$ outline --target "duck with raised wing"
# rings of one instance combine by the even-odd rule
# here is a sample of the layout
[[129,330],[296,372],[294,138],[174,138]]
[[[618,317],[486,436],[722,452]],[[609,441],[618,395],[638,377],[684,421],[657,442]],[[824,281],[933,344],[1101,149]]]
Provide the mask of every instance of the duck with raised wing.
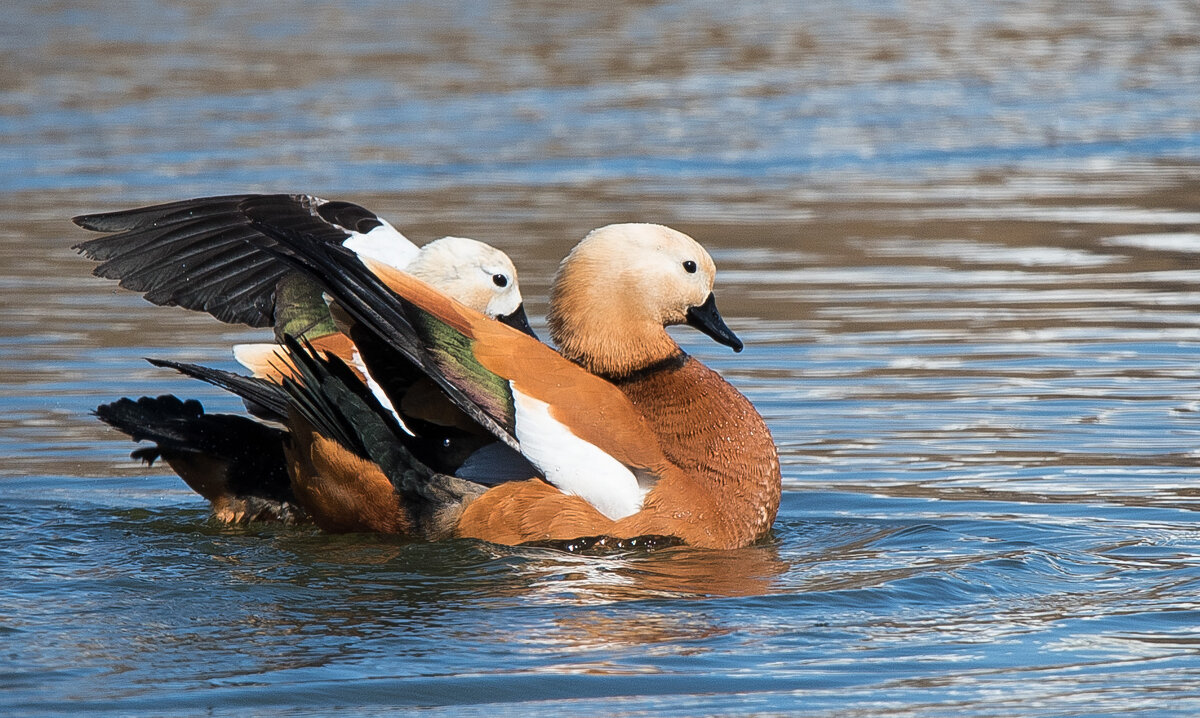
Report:
[[[204,311],[225,322],[274,327],[278,338],[295,335],[357,367],[363,379],[372,384],[350,339],[338,331],[318,285],[246,240],[268,230],[301,233],[314,242],[334,244],[389,267],[405,269],[477,310],[531,334],[524,310],[515,268],[505,253],[476,240],[448,236],[419,248],[387,222],[359,205],[304,195],[275,194],[207,197],[129,210],[75,217],[78,226],[111,234],[76,246],[87,257],[103,262],[93,271],[98,276],[120,280],[121,287],[143,292],[150,302]],[[134,453],[148,463],[161,456],[189,485],[212,503],[216,517],[228,521],[271,518],[271,506],[281,505],[276,518],[291,518],[304,513],[288,506],[291,492],[282,465],[264,471],[260,461],[282,456],[279,435],[246,427],[247,419],[230,415],[205,415],[199,404],[167,396],[101,405],[96,416],[137,439],[155,439],[157,446]],[[471,426],[414,371],[402,366],[389,366],[393,395],[404,399],[394,412],[416,430],[422,457],[440,470],[452,469],[492,438]],[[293,372],[275,343],[236,346],[234,355],[257,375],[278,382]],[[226,374],[227,379],[253,391],[250,401],[271,392]],[[210,381],[222,373],[191,366],[190,373]],[[408,376],[412,396],[400,393],[398,371]],[[254,449],[235,450],[239,430]],[[262,400],[247,404],[262,411]],[[265,416],[281,420],[277,409]]]
[[[712,292],[716,269],[708,253],[689,236],[660,225],[624,224],[595,229],[562,261],[552,289],[550,327],[561,354],[530,337],[479,314],[407,274],[286,230],[251,240],[314,277],[342,308],[368,368],[398,354],[426,372],[464,413],[533,465],[540,475],[487,488],[458,482],[448,490],[441,475],[386,449],[406,441],[377,409],[337,411],[341,417],[364,416],[336,436],[314,417],[292,422],[288,452],[293,488],[314,498],[307,504],[318,524],[336,530],[387,530],[429,537],[458,536],[509,544],[602,535],[624,538],[651,535],[672,537],[692,545],[719,548],[742,547],[767,535],[779,506],[781,481],[778,456],[766,424],[749,401],[715,372],[685,354],[664,328],[686,323],[738,351],[743,346],[717,312]],[[372,486],[376,504],[361,490],[351,502],[328,500],[364,483]],[[339,389],[324,394],[334,405],[348,393]]]

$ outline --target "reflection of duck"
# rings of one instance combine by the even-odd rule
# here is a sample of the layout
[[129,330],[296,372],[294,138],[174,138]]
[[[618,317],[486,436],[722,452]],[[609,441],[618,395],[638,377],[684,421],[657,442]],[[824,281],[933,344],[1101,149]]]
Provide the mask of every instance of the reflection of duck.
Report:
[[370,259],[362,260],[296,233],[280,232],[260,244],[316,278],[339,305],[368,366],[394,361],[397,354],[426,371],[466,414],[534,465],[542,476],[490,487],[429,471],[405,451],[406,437],[341,362],[320,360],[292,344],[304,380],[289,384],[295,406],[289,460],[294,491],[319,525],[336,530],[386,530],[435,538],[453,535],[504,543],[565,539],[598,534],[627,537],[653,534],[676,537],[696,546],[727,548],[748,545],[770,530],[780,499],[778,455],[766,427],[753,406],[721,377],[682,352],[663,327],[687,322],[738,351],[742,345],[717,313],[711,291],[716,270],[710,257],[694,240],[669,228],[653,225],[612,225],[591,233],[563,260],[552,291],[550,325],[563,354],[454,302],[422,282]]
[[[635,551],[587,557],[530,547],[505,547],[471,541],[415,543],[377,535],[316,535],[306,532],[273,533],[273,546],[295,570],[268,577],[246,571],[236,562],[226,564],[229,581],[261,588],[264,580],[274,584],[277,594],[287,596],[335,586],[338,601],[310,600],[264,605],[256,620],[260,630],[276,635],[302,630],[305,634],[355,638],[436,635],[477,645],[502,644],[529,655],[554,653],[556,670],[572,670],[574,654],[582,662],[610,647],[661,647],[667,651],[703,652],[712,648],[705,639],[745,630],[707,599],[766,595],[783,590],[790,564],[778,557],[776,541],[722,552],[682,547],[649,552]],[[514,621],[537,630],[514,630]],[[420,640],[410,646],[414,650],[427,650]]]
[[728,551],[717,552],[687,547],[675,547],[643,553],[623,553],[616,557],[599,559],[599,570],[591,571],[582,560],[579,571],[572,571],[564,558],[556,554],[546,558],[546,566],[553,566],[553,580],[531,582],[534,592],[559,600],[565,595],[575,596],[582,603],[646,599],[651,598],[730,597],[763,595],[770,592],[776,578],[789,569],[790,565],[780,559],[772,545],[754,545]]
[[[142,292],[150,302],[205,311],[224,321],[274,327],[278,337],[295,336],[358,365],[354,343],[337,329],[317,284],[245,239],[261,235],[264,226],[304,233],[315,241],[335,244],[417,276],[469,306],[529,333],[515,269],[507,255],[488,245],[467,238],[447,237],[418,248],[388,223],[360,206],[302,195],[235,195],[201,198],[124,211],[75,217],[75,222],[86,229],[114,233],[76,246],[87,256],[102,262],[94,271],[99,276],[120,280],[121,286]],[[282,456],[284,433],[240,416],[205,414],[199,403],[166,396],[116,402],[98,408],[98,417],[139,440],[150,439],[157,445],[133,454],[151,463],[160,456],[194,489],[212,503],[216,517],[226,521],[297,517]],[[425,452],[424,458],[439,466],[493,440],[485,435],[468,441],[457,428],[466,423],[445,399],[430,392],[428,381],[413,373],[412,394],[399,408],[408,424],[436,430],[437,455]],[[235,346],[236,357],[257,375],[279,382],[290,373],[276,343]],[[447,450],[448,432],[456,432],[453,451]]]

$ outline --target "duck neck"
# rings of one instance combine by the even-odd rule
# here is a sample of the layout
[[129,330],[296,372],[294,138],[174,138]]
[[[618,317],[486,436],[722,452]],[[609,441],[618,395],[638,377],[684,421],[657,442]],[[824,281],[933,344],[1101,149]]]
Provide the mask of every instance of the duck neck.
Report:
[[662,363],[670,363],[683,355],[682,350],[661,326],[632,326],[625,323],[616,326],[603,322],[556,322],[552,315],[550,324],[551,336],[564,356],[593,373],[612,379],[622,379]]

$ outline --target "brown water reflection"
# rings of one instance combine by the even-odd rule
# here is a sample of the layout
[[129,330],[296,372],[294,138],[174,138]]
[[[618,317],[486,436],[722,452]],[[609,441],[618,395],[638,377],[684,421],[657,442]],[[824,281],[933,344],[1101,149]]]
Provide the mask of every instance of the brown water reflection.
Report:
[[777,549],[771,546],[756,546],[734,551],[715,552],[686,549],[664,549],[633,560],[607,562],[582,561],[573,570],[564,566],[561,557],[551,557],[548,565],[553,567],[554,575],[535,583],[538,592],[547,592],[558,602],[568,595],[583,604],[649,598],[698,598],[756,596],[770,593],[778,588],[778,580],[790,567],[789,563],[780,559]]

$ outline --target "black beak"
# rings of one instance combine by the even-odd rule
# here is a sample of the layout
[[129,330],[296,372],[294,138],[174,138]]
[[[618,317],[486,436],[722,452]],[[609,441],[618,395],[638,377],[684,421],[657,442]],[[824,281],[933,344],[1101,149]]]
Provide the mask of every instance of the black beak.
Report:
[[497,317],[500,322],[516,329],[536,339],[538,338],[530,325],[522,302],[515,311],[510,314]]
[[687,311],[687,324],[699,330],[716,341],[732,348],[736,352],[740,352],[743,348],[743,343],[727,326],[716,307],[714,294],[710,293],[704,303],[697,307],[690,307]]

